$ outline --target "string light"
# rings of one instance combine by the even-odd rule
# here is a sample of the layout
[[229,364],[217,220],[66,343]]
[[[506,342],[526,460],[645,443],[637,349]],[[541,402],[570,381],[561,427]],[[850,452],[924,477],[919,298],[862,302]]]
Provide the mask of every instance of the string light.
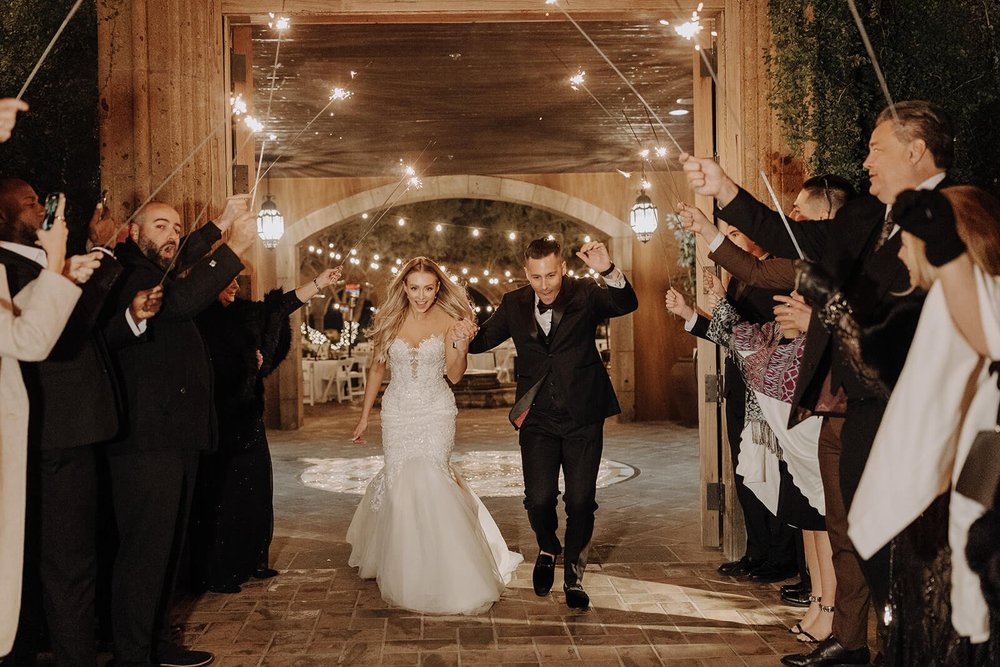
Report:
[[401,227],[406,225],[406,220],[402,217],[398,219],[397,224]]
[[512,231],[508,233],[508,239],[514,242],[517,238],[517,233]]
[[441,232],[443,231],[443,225],[439,223],[435,225],[435,231],[440,233]]
[[585,235],[584,237],[584,241],[585,243],[589,243],[592,241],[592,237],[589,235]]
[[471,231],[471,235],[474,237],[478,238],[479,237],[481,233],[479,229],[474,227]]

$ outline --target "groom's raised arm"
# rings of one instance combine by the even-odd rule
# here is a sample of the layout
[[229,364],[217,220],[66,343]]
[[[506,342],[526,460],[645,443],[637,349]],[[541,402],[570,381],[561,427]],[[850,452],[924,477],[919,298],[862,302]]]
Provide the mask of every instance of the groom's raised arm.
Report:
[[506,294],[501,300],[501,302],[491,317],[483,324],[475,338],[470,342],[469,353],[479,353],[487,351],[502,343],[511,336],[508,318],[509,306]]

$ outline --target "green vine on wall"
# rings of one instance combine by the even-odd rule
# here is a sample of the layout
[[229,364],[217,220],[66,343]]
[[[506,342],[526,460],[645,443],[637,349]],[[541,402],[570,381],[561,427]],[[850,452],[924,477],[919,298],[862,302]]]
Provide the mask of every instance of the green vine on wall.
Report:
[[[943,106],[956,122],[956,159],[951,174],[956,180],[998,189],[1000,181],[1000,73],[1000,28],[1000,6],[995,1],[971,0],[858,0],[857,4],[894,100],[925,99]],[[786,139],[794,152],[806,158],[812,173],[838,173],[866,187],[866,176],[862,166],[874,120],[886,104],[846,2],[840,1],[769,0],[769,13],[775,48],[766,58],[773,85],[771,103],[783,125]]]

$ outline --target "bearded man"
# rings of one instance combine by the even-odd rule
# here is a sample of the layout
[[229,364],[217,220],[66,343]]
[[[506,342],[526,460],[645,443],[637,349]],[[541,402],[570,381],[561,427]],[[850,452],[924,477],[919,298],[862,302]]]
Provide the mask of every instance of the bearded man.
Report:
[[[120,543],[112,579],[112,615],[116,665],[201,665],[212,661],[211,653],[187,650],[169,640],[170,604],[188,518],[200,453],[214,446],[215,429],[210,358],[195,322],[196,316],[215,302],[217,296],[243,268],[239,255],[249,249],[256,236],[255,218],[247,211],[246,196],[231,197],[219,222],[205,224],[183,244],[181,218],[174,208],[156,201],[141,208],[125,242],[114,253],[125,269],[117,290],[111,296],[107,310],[109,317],[123,308],[139,292],[163,283],[162,307],[158,315],[150,320],[143,340],[133,344],[120,337],[112,350],[120,377],[127,418],[125,433],[107,447]],[[229,242],[205,254],[231,225],[232,231]]]

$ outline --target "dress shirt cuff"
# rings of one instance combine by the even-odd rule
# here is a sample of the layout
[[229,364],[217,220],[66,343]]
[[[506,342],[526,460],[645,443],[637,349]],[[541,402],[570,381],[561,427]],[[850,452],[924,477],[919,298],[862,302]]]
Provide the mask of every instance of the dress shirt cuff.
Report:
[[613,272],[604,278],[604,281],[607,286],[612,288],[621,289],[625,287],[627,283],[626,279],[622,271],[616,267]]
[[125,313],[125,318],[131,330],[137,338],[145,333],[147,326],[146,320],[143,320],[138,323],[135,322],[132,316],[129,308],[126,308]]
[[708,247],[710,253],[715,253],[722,244],[725,239],[725,235],[719,232],[716,236],[711,242]]
[[697,312],[694,312],[690,318],[686,320],[684,325],[685,331],[690,332],[692,331],[697,321],[698,317]]

